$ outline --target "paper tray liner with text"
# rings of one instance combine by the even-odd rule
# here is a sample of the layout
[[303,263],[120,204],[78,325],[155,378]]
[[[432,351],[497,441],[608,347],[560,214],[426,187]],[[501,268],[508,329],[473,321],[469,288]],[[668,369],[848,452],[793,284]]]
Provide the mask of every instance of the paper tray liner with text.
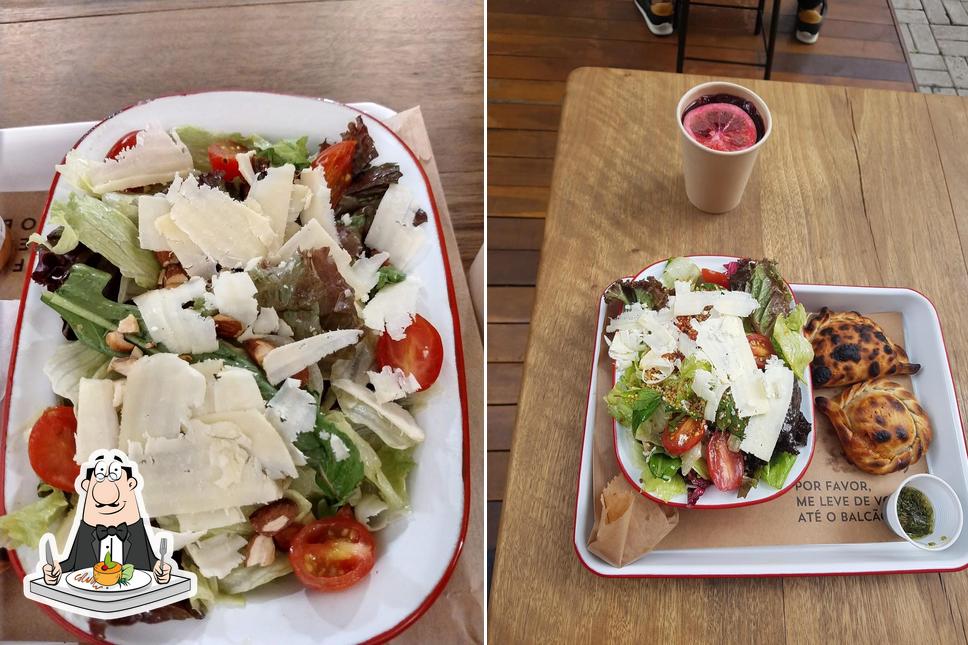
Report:
[[[677,513],[644,497],[625,481],[619,470],[613,446],[612,421],[603,403],[596,406],[592,459],[595,523],[589,541],[590,549],[617,567],[633,562],[651,549],[670,549],[885,542],[900,540],[888,527],[881,516],[881,501],[892,493],[907,476],[927,471],[926,459],[922,459],[904,471],[882,476],[864,473],[846,460],[838,438],[827,417],[815,409],[816,448],[812,461],[800,481],[788,492],[772,500],[751,506],[728,509],[679,509]],[[885,335],[904,346],[903,321],[900,313],[869,314],[884,329]],[[601,402],[612,386],[612,364],[603,345],[598,366],[597,401]],[[602,522],[603,492],[631,511],[620,518],[612,509],[609,498],[603,501],[609,508],[609,522]],[[814,389],[814,396],[834,397],[842,388]],[[632,505],[615,495],[635,493],[642,500]],[[891,377],[906,387],[911,388],[910,376]],[[624,526],[639,532],[636,536],[616,534]],[[643,514],[651,520],[645,528]]]

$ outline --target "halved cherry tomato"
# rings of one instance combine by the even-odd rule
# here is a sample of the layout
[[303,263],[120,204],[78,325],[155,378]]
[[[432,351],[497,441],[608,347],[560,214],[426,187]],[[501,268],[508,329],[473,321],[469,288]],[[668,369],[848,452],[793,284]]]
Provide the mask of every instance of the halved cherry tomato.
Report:
[[676,426],[669,428],[661,434],[662,443],[667,453],[673,456],[679,456],[689,451],[702,439],[705,433],[705,422],[688,416]]
[[80,467],[74,460],[76,449],[75,438],[77,423],[73,408],[68,406],[48,407],[33,426],[28,441],[28,454],[31,465],[37,475],[46,483],[56,488],[70,493],[74,493],[74,483],[80,472]]
[[212,170],[222,172],[225,181],[231,181],[240,175],[238,163],[236,159],[236,154],[243,153],[249,149],[244,146],[230,141],[211,143],[207,150]]
[[334,591],[348,588],[366,576],[372,568],[375,560],[375,549],[372,537],[367,528],[355,520],[337,515],[312,522],[301,529],[293,540],[289,557],[295,573],[304,586],[323,591]]
[[136,146],[136,139],[137,135],[140,131],[135,130],[123,135],[112,147],[107,154],[105,158],[112,159],[117,159],[122,150]]
[[335,208],[346,189],[352,181],[352,164],[356,146],[356,140],[346,140],[332,145],[321,151],[311,163],[312,168],[322,166],[326,182],[331,192],[331,206]]
[[770,339],[764,335],[756,333],[747,334],[747,339],[755,359],[758,369],[764,369],[768,359],[775,354],[775,349]]
[[272,538],[277,548],[284,551],[289,551],[293,541],[304,525],[297,523],[293,523],[274,534]]
[[726,273],[703,268],[701,271],[701,278],[703,282],[714,284],[727,289],[729,288],[729,279]]
[[377,342],[376,355],[377,364],[381,369],[385,366],[399,368],[405,373],[412,374],[420,385],[422,390],[429,388],[438,378],[443,360],[443,349],[440,335],[431,323],[418,314],[405,332],[406,337],[398,341],[392,339],[388,333],[384,333]]
[[744,460],[742,454],[730,450],[728,446],[729,434],[725,432],[714,432],[711,437],[707,446],[707,462],[710,476],[714,484],[719,490],[726,491],[737,490],[741,483],[744,470]]

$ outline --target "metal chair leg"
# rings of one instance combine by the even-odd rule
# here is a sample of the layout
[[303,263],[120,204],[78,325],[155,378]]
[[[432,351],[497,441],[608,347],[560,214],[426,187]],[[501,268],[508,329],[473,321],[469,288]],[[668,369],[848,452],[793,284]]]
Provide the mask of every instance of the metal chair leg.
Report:
[[775,45],[777,36],[778,22],[780,11],[781,0],[774,0],[771,14],[769,40],[767,46],[767,55],[764,79],[768,81],[771,77]]
[[763,15],[765,3],[765,0],[759,0],[757,10],[753,34],[758,36],[761,32],[763,27]]
[[677,73],[683,72],[688,23],[689,0],[679,0],[677,4],[678,20],[677,30],[678,32],[678,43],[676,69]]

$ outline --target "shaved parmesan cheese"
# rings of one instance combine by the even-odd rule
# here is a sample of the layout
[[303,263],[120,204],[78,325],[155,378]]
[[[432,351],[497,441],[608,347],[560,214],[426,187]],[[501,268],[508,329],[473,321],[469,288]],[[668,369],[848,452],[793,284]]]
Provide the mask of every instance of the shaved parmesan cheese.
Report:
[[270,382],[274,385],[293,375],[310,365],[316,363],[324,357],[348,346],[355,344],[363,334],[362,330],[349,329],[326,332],[275,348],[268,352],[263,361],[263,367]]
[[337,462],[345,461],[350,455],[350,451],[340,437],[334,434],[330,436],[330,445],[332,449],[334,457]]
[[205,253],[224,268],[241,268],[252,258],[265,255],[268,248],[278,242],[275,230],[264,215],[248,206],[231,198],[228,194],[215,188],[199,184],[193,176],[184,181],[174,180],[166,196],[172,205],[170,216],[173,222]]
[[[181,427],[205,398],[205,379],[201,373],[173,354],[159,353],[138,360],[131,369],[127,379],[121,416],[119,446],[127,446],[128,442],[141,442],[146,437],[178,437]],[[163,393],[159,391],[160,384],[165,384]],[[172,513],[153,513],[163,515]]]
[[211,385],[213,412],[217,413],[244,410],[260,409],[265,405],[253,373],[246,369],[229,367],[216,374]]
[[419,293],[420,285],[416,278],[409,276],[402,282],[390,285],[381,289],[363,309],[364,324],[369,328],[379,332],[387,331],[392,339],[399,340],[406,336],[405,331],[411,324],[417,308],[417,298]]
[[289,207],[287,218],[288,223],[296,222],[300,214],[311,204],[312,194],[310,190],[307,186],[298,183],[292,185]]
[[702,369],[698,369],[695,373],[692,388],[695,394],[704,400],[706,403],[704,410],[704,418],[708,421],[714,421],[722,396],[729,385],[720,381],[711,373]]
[[160,217],[167,215],[170,210],[170,205],[164,195],[140,195],[137,202],[139,237],[139,244],[141,248],[156,251],[172,251],[171,246],[162,234],[155,228],[155,221]]
[[237,534],[221,533],[187,546],[186,549],[198,568],[200,575],[211,578],[221,578],[227,575],[243,561],[243,554],[238,551],[249,542],[243,537]]
[[354,423],[365,426],[375,433],[391,448],[400,449],[407,448],[423,441],[425,435],[408,411],[393,402],[381,403],[370,390],[348,379],[336,379],[331,382],[343,413]]
[[237,153],[235,157],[239,168],[239,173],[249,186],[252,186],[256,181],[256,176],[252,164],[252,159],[255,153],[254,149],[243,153]]
[[250,204],[254,202],[258,203],[275,236],[275,244],[270,246],[270,250],[279,244],[284,237],[285,227],[288,220],[295,168],[292,163],[276,167],[270,167],[265,171],[266,175],[252,183],[245,203]]
[[379,402],[383,403],[400,399],[420,390],[420,385],[413,374],[405,373],[401,368],[395,368],[385,365],[380,372],[367,371],[369,381],[373,385],[375,397]]
[[74,150],[68,153],[65,164],[56,166],[73,185],[99,195],[115,191],[169,182],[180,174],[184,175],[193,169],[191,154],[187,148],[177,137],[173,137],[157,126],[150,125],[137,134],[135,146],[122,151],[116,159],[104,159],[100,161],[83,160]]
[[135,297],[134,302],[138,307],[148,331],[153,339],[162,344],[171,352],[197,354],[217,351],[218,346],[214,320],[209,317],[204,317],[192,309],[185,309],[181,305],[205,294],[205,281],[197,277],[193,277],[187,282],[174,288],[152,290]]
[[272,398],[267,402],[266,417],[283,438],[296,465],[304,465],[306,461],[304,456],[293,444],[299,433],[313,431],[317,414],[317,407],[315,397],[307,391],[300,389],[298,380],[289,378],[285,381],[283,385]]
[[129,443],[129,457],[137,460],[144,482],[143,498],[149,515],[156,516],[197,513],[264,503],[279,499],[282,495],[282,487],[263,472],[262,465],[246,448],[252,444],[233,423],[207,424],[192,418],[186,425],[182,434],[172,438],[151,437],[142,444],[133,442]]
[[195,410],[195,415],[198,416],[213,412],[215,411],[214,402],[214,391],[215,375],[223,370],[224,364],[222,359],[208,359],[203,361],[190,364],[190,366],[201,374],[205,379],[205,394],[203,402]]
[[377,284],[379,280],[379,270],[389,258],[389,254],[385,252],[381,252],[369,257],[361,257],[353,264],[352,269],[359,288],[358,296],[365,303],[369,298],[369,294]]
[[298,180],[299,184],[306,186],[310,192],[311,196],[309,204],[301,214],[300,220],[304,225],[315,219],[333,239],[338,239],[338,234],[335,224],[334,214],[331,204],[331,192],[326,182],[322,167],[302,169]]
[[661,382],[670,376],[674,368],[673,362],[665,356],[658,353],[658,351],[653,349],[644,355],[639,364],[639,368],[641,372],[643,381],[649,384],[653,384]]
[[700,314],[706,307],[710,307],[722,314],[741,317],[747,316],[759,307],[757,300],[749,293],[738,291],[693,291],[690,283],[683,281],[675,281],[676,294],[673,303],[673,309],[676,316],[692,316]]
[[188,275],[194,277],[209,278],[215,273],[216,263],[210,258],[193,242],[189,236],[174,223],[169,215],[164,215],[157,218],[154,222],[155,229],[166,242]]
[[424,233],[420,226],[413,225],[416,209],[413,203],[413,198],[408,189],[399,184],[391,184],[380,203],[371,226],[365,240],[367,246],[389,253],[391,261],[402,270],[407,270],[417,258],[424,245]]
[[77,464],[83,464],[96,449],[113,449],[118,447],[119,429],[118,417],[113,404],[114,392],[114,382],[110,380],[82,378],[79,383],[78,396],[78,403],[75,409],[77,424],[75,439],[76,449],[74,460]]
[[206,531],[243,522],[247,520],[240,507],[231,507],[209,511],[176,515],[179,528],[183,531]]
[[764,378],[769,408],[764,413],[751,416],[740,444],[740,449],[765,461],[770,461],[791,401],[794,384],[794,376],[792,371],[786,367],[782,360],[773,357],[767,363]]
[[280,319],[274,308],[263,307],[259,309],[259,313],[256,319],[251,326],[253,334],[263,335],[276,333],[280,327]]
[[[329,248],[335,261],[339,251],[346,255],[345,261],[348,265],[350,260],[349,256],[322,227],[317,221],[313,220],[302,227],[283,244],[272,256],[273,261],[283,261],[293,257],[296,253],[323,248]],[[338,249],[337,253],[333,253],[334,248]]]
[[231,272],[223,271],[212,278],[212,292],[216,306],[221,313],[236,319],[244,326],[248,326],[255,322],[258,314],[258,304],[255,298],[257,289],[249,274],[245,272]]
[[719,379],[728,382],[732,389],[732,394],[740,417],[747,417],[765,412],[768,408],[763,383],[763,374],[757,367],[740,318],[732,316],[723,316],[695,323],[694,327],[697,331],[697,344],[701,352],[712,364]]
[[234,424],[245,437],[251,447],[249,451],[261,464],[269,478],[295,477],[297,473],[292,459],[283,439],[273,426],[267,421],[260,406],[259,412],[251,409],[238,411],[214,413],[198,419],[203,423],[214,424],[227,423]]
[[197,531],[190,531],[170,532],[172,539],[172,550],[177,551],[186,547],[187,545],[195,543],[198,539],[204,536],[206,532],[201,530]]

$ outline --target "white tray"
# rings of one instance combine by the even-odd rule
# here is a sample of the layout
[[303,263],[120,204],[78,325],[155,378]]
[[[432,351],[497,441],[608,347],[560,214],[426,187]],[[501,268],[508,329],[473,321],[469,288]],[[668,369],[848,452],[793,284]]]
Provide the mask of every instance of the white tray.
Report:
[[[591,458],[593,433],[592,428],[598,403],[596,370],[592,368],[585,421],[576,505],[574,543],[579,560],[594,574],[610,577],[709,577],[845,575],[955,571],[968,567],[968,537],[963,537],[945,551],[923,551],[903,542],[852,544],[828,544],[664,550],[650,552],[639,560],[622,568],[613,567],[587,550],[587,539],[594,522]],[[968,514],[968,455],[948,359],[938,315],[932,303],[924,295],[909,289],[826,285],[792,284],[793,295],[810,311],[817,311],[824,306],[837,310],[854,310],[864,313],[894,311],[902,313],[907,354],[923,367],[912,379],[914,392],[933,423],[934,439],[926,457],[928,471],[946,480],[959,496],[964,512]],[[600,304],[592,366],[597,365],[605,322],[605,308],[603,300]]]

